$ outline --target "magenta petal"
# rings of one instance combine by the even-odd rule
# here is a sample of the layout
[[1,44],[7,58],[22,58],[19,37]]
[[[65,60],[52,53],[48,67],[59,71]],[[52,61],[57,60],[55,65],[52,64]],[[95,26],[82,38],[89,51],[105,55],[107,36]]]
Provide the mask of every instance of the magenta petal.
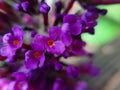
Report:
[[51,53],[59,55],[63,53],[65,49],[65,46],[62,41],[55,41],[54,44],[56,44],[52,47],[47,46],[49,47],[47,47],[47,51]]
[[48,32],[49,33],[49,37],[55,40],[61,36],[61,31],[60,27],[54,26],[50,28]]
[[72,38],[70,34],[71,33],[64,33],[62,36],[62,40],[65,45],[68,46],[72,43]]
[[45,57],[44,53],[43,53],[40,58],[39,61],[39,67],[42,67],[43,66],[45,61]]
[[13,32],[15,36],[22,37],[23,39],[24,33],[21,27],[19,26],[14,26],[12,29]]

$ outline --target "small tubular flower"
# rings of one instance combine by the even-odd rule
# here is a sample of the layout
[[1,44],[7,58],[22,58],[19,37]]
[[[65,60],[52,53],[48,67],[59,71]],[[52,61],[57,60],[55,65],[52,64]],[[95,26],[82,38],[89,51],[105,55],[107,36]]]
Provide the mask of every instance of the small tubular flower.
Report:
[[65,15],[63,19],[63,24],[61,28],[62,32],[62,40],[66,46],[69,46],[72,42],[72,35],[77,36],[81,34],[82,30],[82,24],[79,20],[77,16],[72,14],[68,14],[70,15]]
[[38,67],[42,67],[44,65],[45,59],[44,50],[43,46],[37,43],[33,43],[31,44],[32,50],[27,51],[25,54],[25,64],[26,68],[31,69],[36,69]]
[[[12,28],[13,34],[12,33],[8,33],[3,36],[3,42],[5,46],[2,48],[1,49],[1,55],[6,56],[10,56],[14,55],[14,54],[16,51],[18,49],[22,46],[23,42],[24,33],[22,29],[20,28],[22,27],[16,26],[15,26]],[[8,52],[5,51],[6,49],[7,51]]]

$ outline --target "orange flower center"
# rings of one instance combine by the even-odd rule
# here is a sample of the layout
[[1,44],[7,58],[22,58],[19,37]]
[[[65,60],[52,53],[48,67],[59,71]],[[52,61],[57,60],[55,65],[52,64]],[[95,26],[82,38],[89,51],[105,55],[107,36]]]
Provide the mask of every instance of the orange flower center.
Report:
[[17,85],[18,89],[21,89],[22,88],[22,84],[19,82]]
[[39,58],[40,57],[40,53],[39,52],[35,52],[34,55],[35,58]]
[[54,45],[54,41],[52,40],[48,40],[48,42],[47,42],[50,47],[53,47]]
[[13,45],[17,46],[19,43],[19,41],[18,40],[14,40],[13,43]]

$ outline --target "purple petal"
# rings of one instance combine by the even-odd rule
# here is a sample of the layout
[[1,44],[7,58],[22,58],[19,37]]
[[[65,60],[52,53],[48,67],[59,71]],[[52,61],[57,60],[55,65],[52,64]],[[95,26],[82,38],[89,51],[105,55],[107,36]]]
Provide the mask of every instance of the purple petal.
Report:
[[100,68],[96,67],[92,67],[89,72],[90,75],[94,77],[99,75],[100,73]]
[[3,36],[3,41],[4,43],[8,43],[9,39],[13,36],[12,35],[11,33],[8,33]]
[[45,57],[44,53],[40,56],[39,63],[39,67],[42,67],[43,66],[45,61]]
[[14,74],[13,72],[13,76],[17,79],[15,80],[21,81],[22,80],[26,80],[26,77],[25,73],[21,72],[15,72]]
[[63,53],[65,49],[65,46],[62,41],[55,41],[54,44],[54,46],[52,47],[47,46],[47,51],[51,53],[59,55]]
[[15,55],[16,50],[12,49],[11,48],[7,46],[7,47],[0,48],[2,49],[0,51],[2,56],[4,56],[11,57]]
[[59,63],[55,63],[55,70],[59,71],[60,70],[62,69],[62,65]]
[[42,2],[40,8],[40,12],[44,13],[42,14],[47,14],[49,12],[50,8],[47,4],[48,3]]
[[28,59],[25,60],[25,65],[27,69],[36,69],[38,64],[38,60]]
[[78,77],[80,72],[79,69],[78,69],[71,65],[69,65],[66,70],[67,70],[68,77],[73,78],[77,78]]
[[37,43],[43,45],[44,47],[46,43],[48,38],[45,36],[40,34],[36,34],[34,38],[33,39],[33,43]]
[[62,32],[65,33],[70,32],[70,27],[69,23],[64,23],[61,28]]
[[86,25],[90,28],[92,28],[96,26],[97,25],[97,21],[90,21],[92,22],[87,22]]
[[55,70],[58,71],[62,69],[62,64],[61,64],[55,59],[51,60],[53,61]]
[[24,33],[21,27],[16,25],[16,26],[13,27],[12,30],[15,36],[22,37],[23,39]]
[[68,90],[63,80],[59,78],[57,78],[53,85],[53,90]]
[[77,82],[75,89],[76,90],[86,90],[87,86],[87,83],[84,81],[79,81],[81,82]]
[[58,39],[58,37],[59,39],[61,35],[61,31],[60,27],[54,26],[50,28],[48,32],[49,33],[49,37],[53,39],[54,40]]
[[79,35],[82,31],[82,24],[78,23],[76,23],[72,25],[70,30],[71,32],[71,34],[75,35]]
[[69,14],[69,15],[64,16],[63,21],[65,23],[73,24],[76,23],[76,22],[78,18],[77,16],[73,14]]
[[20,5],[17,3],[15,3],[13,7],[14,7],[15,10],[20,10]]
[[[8,41],[8,44],[11,48],[16,49],[20,48],[22,46],[23,42],[22,38],[21,37],[11,36]],[[18,44],[16,45],[14,45],[14,41],[16,41],[16,39]]]
[[32,56],[33,52],[34,51],[30,50],[29,51],[25,53],[25,64],[26,68],[31,69],[36,69],[38,66],[38,59],[36,59],[33,57]]
[[32,32],[31,30],[31,37],[34,38],[37,33],[34,29]]
[[37,43],[33,42],[31,45],[33,49],[33,50],[43,52],[45,47],[43,47],[45,46],[41,44],[36,42]]
[[85,42],[81,41],[83,40],[78,39],[74,39],[72,43],[69,48],[70,48],[70,49],[74,55],[82,55],[86,54],[86,53],[83,47],[85,46]]
[[72,43],[72,38],[70,34],[71,33],[65,33],[63,34],[62,35],[62,40],[65,45],[68,46]]
[[23,1],[21,5],[23,9],[25,11],[29,10],[28,9],[28,7],[30,3],[27,1],[24,2]]
[[83,20],[86,22],[92,21],[96,20],[99,16],[99,14],[97,13],[92,12],[88,12],[84,14],[83,14],[81,18]]
[[[14,89],[12,90],[27,90],[28,88],[28,82],[26,81],[17,81],[15,84]],[[19,86],[20,86],[20,87],[19,88]]]

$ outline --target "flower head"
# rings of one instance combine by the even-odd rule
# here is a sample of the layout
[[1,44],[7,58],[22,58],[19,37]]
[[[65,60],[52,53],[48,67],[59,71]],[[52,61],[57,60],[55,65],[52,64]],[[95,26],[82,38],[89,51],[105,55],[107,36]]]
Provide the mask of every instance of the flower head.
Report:
[[27,83],[26,75],[22,72],[17,72],[13,74],[13,75],[15,79],[16,80],[11,82],[9,87],[10,87],[11,90],[27,90],[28,86],[28,81]]
[[32,46],[32,50],[27,51],[25,54],[25,64],[26,68],[31,69],[36,69],[38,67],[42,67],[44,65],[45,59],[44,51],[44,47],[37,43],[32,43],[31,46]]
[[66,46],[69,46],[72,42],[72,35],[77,36],[81,34],[82,30],[82,24],[79,20],[77,16],[72,14],[71,14],[64,16],[63,20],[63,24],[61,29],[62,31],[62,40]]
[[63,53],[65,49],[65,46],[63,42],[61,41],[63,40],[60,40],[61,35],[61,31],[60,27],[54,26],[55,27],[51,27],[48,32],[48,36],[39,35],[39,34],[35,36],[33,42],[39,42],[37,43],[42,44],[49,53],[55,54],[59,55]]
[[[13,34],[12,33],[8,33],[3,36],[3,42],[5,46],[2,48],[1,49],[1,55],[6,56],[8,56],[14,55],[15,51],[21,47],[23,43],[23,39],[24,33],[22,29],[18,26],[15,26],[12,28]],[[8,52],[5,51],[6,49],[7,51]],[[10,54],[11,55],[9,55],[9,54]]]

